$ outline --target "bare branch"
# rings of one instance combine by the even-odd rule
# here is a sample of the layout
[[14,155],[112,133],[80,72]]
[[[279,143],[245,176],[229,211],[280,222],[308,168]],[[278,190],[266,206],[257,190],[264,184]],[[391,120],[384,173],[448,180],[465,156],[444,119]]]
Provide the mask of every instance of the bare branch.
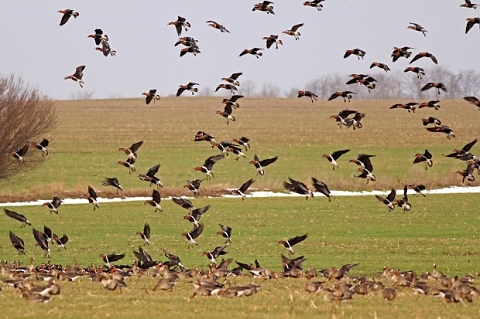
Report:
[[26,161],[20,165],[18,160],[10,156],[5,156],[16,148],[22,148],[29,141],[40,142],[44,134],[54,127],[57,120],[53,103],[44,95],[37,90],[26,85],[21,78],[11,75],[9,76],[0,76],[0,178],[4,178],[13,175],[20,170],[30,169],[33,168],[42,162],[40,152],[34,156],[34,149],[29,150],[26,155]]

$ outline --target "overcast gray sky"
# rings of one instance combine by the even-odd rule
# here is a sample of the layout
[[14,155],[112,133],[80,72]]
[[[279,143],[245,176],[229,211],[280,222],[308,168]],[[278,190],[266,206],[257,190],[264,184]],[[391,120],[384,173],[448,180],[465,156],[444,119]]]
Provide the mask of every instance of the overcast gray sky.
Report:
[[[1,73],[6,74],[14,73],[22,76],[24,80],[55,99],[69,99],[84,91],[92,93],[94,98],[126,97],[139,97],[142,92],[156,87],[161,95],[175,94],[178,85],[192,81],[200,83],[200,88],[210,87],[213,91],[222,78],[236,72],[244,72],[239,81],[252,80],[260,84],[268,82],[286,91],[292,87],[303,87],[309,82],[327,74],[374,73],[368,69],[372,61],[386,62],[392,70],[403,70],[409,62],[405,58],[393,63],[390,56],[393,46],[414,46],[413,54],[422,51],[432,52],[438,59],[439,64],[455,71],[470,69],[480,70],[480,29],[476,26],[465,35],[466,18],[480,16],[480,10],[460,8],[461,0],[401,0],[325,0],[323,12],[303,5],[304,0],[276,0],[274,4],[275,15],[251,10],[257,0],[239,0],[109,1],[87,0],[79,1],[23,0],[4,2],[0,11]],[[201,54],[179,57],[181,46],[173,47],[178,38],[174,27],[166,23],[176,20],[178,15],[185,17],[193,27],[182,35],[197,38]],[[239,57],[239,53],[245,48],[266,47],[262,37],[277,33],[285,44],[278,49],[263,50],[264,55],[258,59],[250,55]],[[99,27],[109,36],[111,47],[117,51],[117,57],[105,57],[97,51],[93,40],[86,37]],[[81,89],[76,82],[63,80],[79,65],[87,65],[84,74],[85,88]],[[80,12],[78,19],[71,18],[65,26],[58,26],[62,15],[56,11],[68,8]],[[344,50],[357,47],[367,51],[365,59],[358,61],[356,57],[343,58]],[[298,22],[306,24],[298,30],[302,33],[299,41],[282,33]],[[419,23],[428,30],[427,37],[418,32],[407,29],[409,22]],[[232,33],[223,33],[208,26],[206,20],[213,20],[225,26]],[[414,65],[427,69],[436,67],[431,61],[422,59]],[[228,95],[226,90],[215,95]]]

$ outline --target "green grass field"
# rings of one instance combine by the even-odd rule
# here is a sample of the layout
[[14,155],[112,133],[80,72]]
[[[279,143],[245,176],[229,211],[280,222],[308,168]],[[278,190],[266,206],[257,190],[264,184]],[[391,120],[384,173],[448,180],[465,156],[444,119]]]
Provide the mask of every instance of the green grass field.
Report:
[[[201,165],[206,158],[220,151],[210,149],[208,142],[192,142],[195,133],[200,130],[213,134],[219,142],[247,135],[251,140],[252,149],[246,153],[247,159],[236,161],[229,159],[220,161],[214,168],[215,180],[202,185],[207,192],[232,187],[238,187],[249,178],[255,176],[255,168],[247,163],[256,152],[261,159],[279,155],[279,161],[267,168],[266,176],[257,179],[255,187],[282,190],[282,181],[289,176],[303,181],[315,176],[324,181],[333,189],[360,190],[399,188],[402,183],[424,183],[428,188],[461,185],[461,178],[453,172],[465,169],[465,164],[440,156],[462,146],[478,137],[477,125],[479,113],[475,107],[464,101],[442,101],[440,110],[420,109],[414,114],[399,109],[389,110],[388,107],[398,101],[354,101],[345,104],[341,101],[311,103],[305,99],[241,99],[241,108],[235,111],[237,121],[227,125],[223,118],[214,113],[223,107],[220,98],[166,98],[154,105],[146,106],[141,99],[56,102],[59,120],[56,128],[46,136],[51,142],[49,148],[51,154],[42,166],[33,172],[28,170],[7,180],[0,181],[0,198],[25,199],[49,198],[56,194],[62,197],[75,197],[85,193],[87,185],[97,186],[100,196],[110,196],[116,193],[100,185],[104,176],[118,177],[128,196],[148,193],[145,183],[127,173],[127,169],[115,164],[119,160],[126,160],[126,154],[116,151],[120,147],[127,147],[140,140],[146,141],[138,152],[137,173],[145,173],[153,164],[162,163],[159,175],[165,185],[164,194],[189,194],[181,188],[186,179],[204,178],[201,173],[192,171],[194,167]],[[356,131],[338,128],[329,116],[345,108],[353,109],[368,114],[363,120],[364,128]],[[360,152],[377,155],[372,161],[378,181],[370,185],[352,176],[358,174],[355,165],[347,162],[356,157]],[[444,134],[426,132],[420,119],[435,115],[455,130],[457,138],[448,140]],[[423,152],[426,147],[433,154],[434,168],[427,172],[421,164],[412,165],[413,154]],[[333,172],[329,163],[320,155],[349,147],[351,151],[340,158],[341,169]],[[41,156],[32,151],[30,156]]]
[[[159,175],[165,186],[161,195],[190,195],[182,186],[186,179],[204,178],[201,173],[191,171],[209,156],[218,153],[205,142],[191,142],[198,129],[211,133],[220,141],[242,136],[250,137],[253,145],[246,158],[236,161],[231,158],[220,161],[214,168],[215,179],[202,184],[201,196],[192,200],[197,207],[212,205],[211,209],[201,218],[206,228],[198,240],[199,245],[190,249],[180,233],[191,230],[191,223],[181,219],[187,212],[170,201],[162,201],[163,213],[155,213],[153,208],[138,202],[102,203],[100,209],[93,213],[91,205],[61,205],[58,216],[39,206],[8,207],[29,217],[34,228],[41,229],[46,224],[56,233],[67,233],[70,238],[66,251],[52,250],[51,262],[66,265],[76,259],[81,266],[101,265],[99,254],[126,252],[126,257],[120,264],[130,264],[135,260],[132,251],[143,243],[136,233],[147,221],[152,227],[152,245],[145,248],[157,259],[164,260],[162,248],[179,255],[187,268],[206,269],[209,262],[202,252],[223,244],[224,240],[216,234],[219,222],[233,227],[232,242],[225,257],[248,263],[258,258],[262,266],[280,271],[280,255],[287,252],[277,241],[308,232],[309,238],[295,247],[296,255],[305,255],[304,268],[321,269],[351,263],[360,263],[349,275],[375,277],[384,266],[423,273],[431,270],[434,262],[448,276],[474,274],[479,271],[480,254],[478,233],[480,200],[478,194],[410,196],[413,209],[407,213],[397,210],[390,212],[372,196],[340,197],[329,202],[324,196],[307,200],[301,197],[250,198],[246,200],[203,197],[223,192],[228,187],[236,187],[255,175],[255,168],[247,163],[255,153],[261,158],[278,155],[280,160],[266,168],[265,177],[257,177],[253,188],[282,191],[282,183],[288,176],[306,181],[313,175],[326,182],[331,189],[362,190],[401,188],[402,183],[423,183],[430,187],[460,185],[461,178],[453,172],[465,168],[463,163],[441,157],[442,153],[451,152],[476,138],[479,111],[464,101],[444,101],[440,111],[419,110],[414,115],[402,110],[387,110],[395,101],[320,102],[311,104],[309,100],[281,100],[244,99],[235,114],[237,121],[227,126],[224,119],[213,113],[223,107],[218,98],[166,98],[153,106],[145,106],[141,100],[56,102],[60,124],[46,137],[51,140],[50,153],[41,167],[0,182],[1,201],[61,197],[80,197],[91,184],[103,198],[116,196],[116,191],[100,185],[104,176],[119,177],[127,196],[152,194],[147,184],[114,163],[127,157],[116,149],[140,140],[146,141],[138,152],[137,173],[142,173],[155,164],[162,163]],[[414,295],[412,289],[400,290],[397,299],[390,303],[383,300],[379,292],[366,297],[357,296],[349,303],[323,302],[323,294],[307,294],[302,288],[307,279],[280,279],[263,281],[247,277],[229,279],[234,284],[258,283],[262,288],[253,297],[233,299],[201,298],[189,299],[194,290],[190,281],[179,281],[172,293],[151,291],[157,280],[145,277],[127,279],[128,289],[121,293],[105,291],[99,283],[82,280],[72,283],[60,283],[63,292],[47,304],[27,304],[17,291],[6,287],[0,293],[5,317],[128,317],[160,312],[164,317],[203,318],[233,317],[238,318],[309,318],[313,317],[352,318],[475,318],[480,314],[476,299],[473,304],[445,304],[438,298]],[[1,260],[19,260],[26,264],[34,256],[36,265],[48,260],[34,243],[31,227],[21,228],[19,223],[4,216],[0,228],[4,240],[0,244]],[[367,113],[363,129],[355,131],[339,129],[329,117],[346,107]],[[347,162],[359,153],[369,153],[378,155],[372,160],[378,181],[368,184],[354,177],[356,166]],[[426,132],[419,119],[435,115],[455,130],[457,139],[447,140],[444,135]],[[333,171],[321,154],[349,147],[351,152],[342,157],[340,170]],[[413,155],[427,148],[433,153],[434,167],[425,172],[423,165],[412,165]],[[7,240],[9,230],[25,239],[27,256],[18,256]]]

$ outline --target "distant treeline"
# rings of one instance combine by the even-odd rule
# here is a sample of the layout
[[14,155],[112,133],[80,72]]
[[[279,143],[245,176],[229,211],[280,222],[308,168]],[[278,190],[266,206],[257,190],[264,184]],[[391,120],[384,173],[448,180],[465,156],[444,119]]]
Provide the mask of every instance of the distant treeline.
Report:
[[[422,79],[418,79],[416,75],[411,72],[393,71],[388,73],[375,71],[365,73],[376,79],[376,88],[369,93],[365,86],[358,84],[346,85],[346,82],[351,79],[348,74],[343,75],[337,74],[332,74],[324,76],[306,83],[304,87],[295,86],[287,90],[283,90],[277,85],[270,83],[258,83],[249,79],[242,81],[238,89],[238,93],[249,97],[268,97],[272,98],[291,97],[296,97],[298,90],[308,90],[317,94],[320,99],[328,99],[333,92],[349,90],[357,93],[354,98],[357,99],[405,99],[409,100],[434,99],[459,99],[465,96],[475,96],[480,95],[480,72],[473,70],[469,70],[453,72],[444,67],[434,67],[436,68],[425,70],[426,75]],[[423,92],[420,89],[429,82],[443,82],[447,88],[447,92],[443,92],[439,95],[435,89]],[[213,95],[213,90],[206,87],[198,93],[204,96]]]

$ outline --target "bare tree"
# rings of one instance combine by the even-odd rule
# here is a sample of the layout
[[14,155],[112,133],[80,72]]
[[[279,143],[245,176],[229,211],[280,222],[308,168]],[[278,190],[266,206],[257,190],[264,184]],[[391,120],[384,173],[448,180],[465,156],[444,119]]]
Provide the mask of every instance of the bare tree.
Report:
[[[322,99],[328,98],[333,92],[348,90],[356,92],[355,99],[395,99],[414,100],[437,99],[456,99],[469,95],[475,96],[480,94],[480,73],[474,70],[468,70],[453,72],[447,68],[438,66],[431,69],[427,70],[427,75],[423,79],[418,79],[415,75],[406,73],[399,71],[386,74],[381,72],[371,74],[376,80],[376,88],[369,92],[363,85],[357,84],[345,85],[350,78],[344,75],[333,74],[322,76],[321,78],[313,80],[306,84],[306,89],[315,92]],[[447,92],[442,92],[438,95],[437,90],[420,91],[427,82],[443,82],[447,87]],[[292,92],[287,90],[290,95]]]
[[271,98],[278,98],[280,95],[280,91],[281,91],[280,87],[277,86],[269,82],[265,82],[267,83],[264,83],[261,90],[259,94],[260,97]]
[[200,87],[198,94],[200,96],[213,96],[214,90],[210,86]]
[[467,70],[465,71],[460,71],[457,77],[457,80],[461,90],[460,94],[456,97],[471,96],[475,96],[479,94],[480,90],[480,74],[473,70]]
[[298,91],[301,89],[297,87],[293,87],[288,90],[285,91],[283,95],[286,98],[294,98],[298,96]]
[[254,80],[249,79],[245,81],[242,81],[241,86],[237,89],[239,89],[239,94],[241,94],[247,97],[252,97],[256,95],[256,89],[255,89],[257,85]]
[[[15,174],[19,169],[32,168],[41,162],[41,156],[28,158],[34,151],[33,146],[27,154],[27,159],[23,163],[10,156],[4,156],[15,150],[15,148],[21,149],[29,140],[36,138],[41,139],[45,133],[49,131],[56,123],[56,116],[53,104],[48,98],[37,90],[28,86],[19,78],[13,75],[5,76],[0,76],[0,178],[4,178]],[[37,143],[41,140],[35,140]]]
[[89,91],[87,91],[81,90],[83,91],[78,91],[74,94],[71,94],[70,96],[72,100],[91,100],[93,97],[94,93]]

